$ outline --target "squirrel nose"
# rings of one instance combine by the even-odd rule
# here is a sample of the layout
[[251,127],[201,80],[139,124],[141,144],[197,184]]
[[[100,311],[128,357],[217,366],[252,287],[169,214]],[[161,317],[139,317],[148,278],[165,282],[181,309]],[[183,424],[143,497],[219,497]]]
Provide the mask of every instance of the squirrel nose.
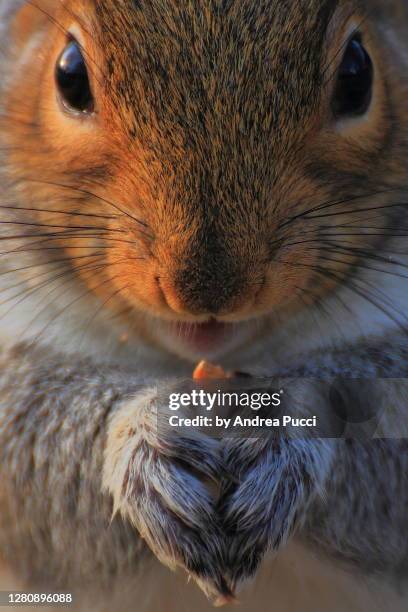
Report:
[[246,300],[244,293],[245,283],[240,275],[236,273],[222,273],[221,271],[217,274],[210,270],[198,270],[192,267],[177,272],[172,280],[166,280],[165,276],[161,277],[159,281],[160,287],[168,305],[173,311],[179,314],[202,315],[223,315],[230,314],[242,308]]

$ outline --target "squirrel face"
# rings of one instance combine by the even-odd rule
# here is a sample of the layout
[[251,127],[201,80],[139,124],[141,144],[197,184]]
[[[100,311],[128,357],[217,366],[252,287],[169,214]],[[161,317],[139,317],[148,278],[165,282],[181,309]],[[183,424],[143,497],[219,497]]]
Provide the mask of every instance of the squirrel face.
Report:
[[[208,0],[198,3],[170,0],[37,0],[19,11],[13,26],[13,67],[6,92],[1,130],[8,147],[7,168],[13,196],[31,215],[33,232],[54,234],[48,258],[66,255],[77,278],[102,299],[103,304],[130,319],[141,313],[179,323],[235,322],[292,312],[318,301],[346,280],[364,251],[377,248],[379,234],[359,230],[364,210],[390,204],[389,187],[403,187],[406,174],[400,152],[404,144],[404,113],[406,85],[394,71],[394,58],[376,28],[375,14],[356,1],[310,0],[306,2],[284,2],[280,0]],[[96,268],[86,264],[97,258]]]

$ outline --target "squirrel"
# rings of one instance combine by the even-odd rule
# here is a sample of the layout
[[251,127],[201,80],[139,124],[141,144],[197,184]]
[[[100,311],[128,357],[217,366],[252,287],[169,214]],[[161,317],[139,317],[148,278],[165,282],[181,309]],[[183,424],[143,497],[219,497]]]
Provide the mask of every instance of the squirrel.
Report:
[[[176,0],[0,0],[0,287],[0,553],[5,566],[26,590],[73,591],[76,609],[181,610],[188,593],[197,611],[211,606],[165,568],[185,570],[214,604],[232,603],[244,582],[259,575],[245,610],[406,610],[408,562],[408,454],[404,418],[408,372],[406,218],[408,186],[408,6],[399,0]],[[309,380],[337,379],[350,414],[357,400],[384,409],[392,436],[370,439],[218,440],[199,432],[178,436],[154,426],[167,387],[191,375],[195,363],[203,358],[222,364],[224,368],[277,379],[303,378],[317,406],[331,404]],[[207,483],[228,478],[232,484],[220,501],[213,496]]]

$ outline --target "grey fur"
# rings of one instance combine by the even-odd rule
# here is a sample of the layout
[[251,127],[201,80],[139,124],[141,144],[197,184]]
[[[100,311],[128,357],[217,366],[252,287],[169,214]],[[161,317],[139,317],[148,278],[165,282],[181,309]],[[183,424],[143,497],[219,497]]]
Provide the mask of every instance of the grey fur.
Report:
[[[17,572],[31,582],[75,589],[137,570],[147,551],[130,525],[134,524],[160,559],[172,568],[179,564],[193,574],[209,595],[227,594],[243,579],[254,574],[267,549],[277,551],[296,530],[311,545],[364,571],[381,572],[394,580],[404,578],[408,555],[408,543],[405,533],[408,488],[406,484],[407,446],[406,440],[346,441],[221,441],[219,447],[213,439],[194,434],[190,440],[170,432],[157,439],[154,409],[158,388],[144,380],[138,386],[136,373],[92,366],[89,361],[66,362],[63,357],[37,349],[22,347],[5,356],[2,365],[0,428],[1,513],[0,546]],[[209,479],[221,480],[228,474],[241,482],[216,505],[205,487]],[[105,484],[113,492],[116,515],[109,528],[112,511],[109,497],[100,490],[105,451],[105,473],[110,452],[117,465],[105,475]],[[345,360],[353,357],[352,349],[327,356],[332,376],[342,372]],[[125,445],[115,450],[115,422],[125,434]],[[391,396],[397,382],[390,381],[380,391]],[[128,430],[129,416],[139,428]],[[322,367],[315,359],[308,368]],[[350,471],[361,476],[350,479]],[[110,418],[110,436],[106,437]]]

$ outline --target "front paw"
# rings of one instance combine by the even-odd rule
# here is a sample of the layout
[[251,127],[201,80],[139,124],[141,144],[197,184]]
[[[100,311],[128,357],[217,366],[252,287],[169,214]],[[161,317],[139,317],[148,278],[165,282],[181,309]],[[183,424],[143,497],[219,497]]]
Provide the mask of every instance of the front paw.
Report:
[[107,444],[104,469],[104,486],[113,496],[114,510],[132,522],[160,561],[172,569],[179,565],[194,577],[208,596],[229,598],[232,594],[223,576],[224,558],[224,537],[212,493],[223,471],[219,442],[195,430],[185,436],[173,431],[164,418],[158,425],[161,416],[157,391],[150,390],[121,408],[111,421]]
[[323,495],[325,483],[332,460],[332,445],[330,441],[316,440],[295,440],[278,438],[270,439],[262,438],[227,442],[224,450],[227,463],[239,484],[227,485],[219,506],[219,511],[223,518],[224,529],[231,541],[227,563],[226,577],[234,590],[240,581],[253,577],[267,551],[277,551],[302,523],[305,518],[310,505],[317,495]]

